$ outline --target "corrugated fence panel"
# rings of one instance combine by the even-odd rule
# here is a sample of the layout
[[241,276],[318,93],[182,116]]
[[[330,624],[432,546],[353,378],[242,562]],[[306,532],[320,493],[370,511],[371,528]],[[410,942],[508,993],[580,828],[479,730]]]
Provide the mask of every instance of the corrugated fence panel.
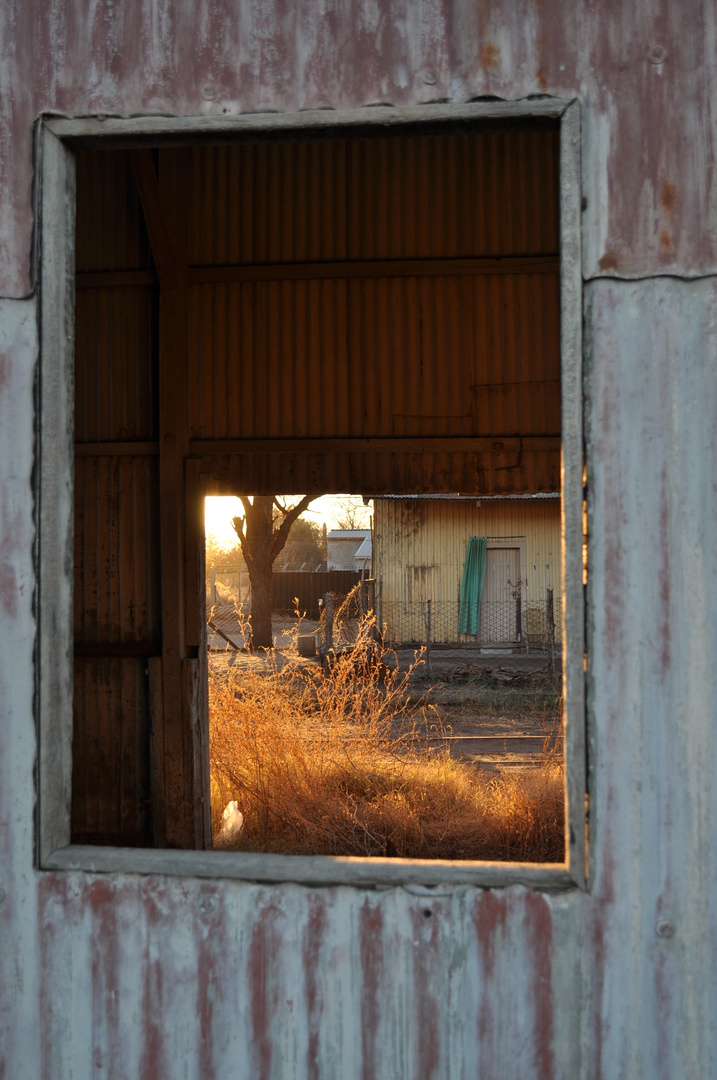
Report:
[[361,579],[360,573],[352,571],[337,571],[315,572],[285,571],[273,573],[273,602],[275,611],[293,611],[296,607],[294,598],[298,598],[300,611],[305,612],[309,618],[319,618],[319,600],[327,591],[338,597],[344,597]]

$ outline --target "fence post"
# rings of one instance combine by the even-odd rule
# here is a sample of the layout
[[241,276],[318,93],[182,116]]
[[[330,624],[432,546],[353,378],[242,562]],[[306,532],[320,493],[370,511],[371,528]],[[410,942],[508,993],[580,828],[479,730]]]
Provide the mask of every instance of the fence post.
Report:
[[334,605],[333,596],[330,592],[323,595],[325,614],[325,649],[327,653],[333,649],[333,634],[334,612]]
[[427,602],[427,613],[426,626],[427,636],[426,659],[426,667],[428,672],[430,672],[431,656],[432,627],[431,610],[432,600],[428,599]]
[[553,680],[555,675],[554,654],[555,625],[554,621],[553,586],[547,586],[547,593],[546,616],[547,643],[548,655],[548,674],[550,679]]

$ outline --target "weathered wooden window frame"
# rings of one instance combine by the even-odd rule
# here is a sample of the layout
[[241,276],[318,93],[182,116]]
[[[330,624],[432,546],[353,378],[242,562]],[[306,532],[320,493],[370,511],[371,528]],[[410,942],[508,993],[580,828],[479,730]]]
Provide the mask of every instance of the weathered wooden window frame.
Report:
[[[36,554],[37,588],[36,712],[38,736],[37,859],[40,869],[158,874],[273,882],[290,881],[314,885],[345,884],[363,887],[401,885],[453,885],[506,886],[517,883],[536,888],[587,887],[585,804],[586,778],[584,599],[582,555],[583,445],[580,118],[578,101],[544,99],[426,106],[220,117],[101,119],[40,118],[36,131],[40,347],[36,410]],[[560,173],[563,588],[565,643],[563,651],[566,728],[565,744],[568,810],[566,863],[553,865],[341,857],[280,856],[229,852],[111,848],[70,844],[73,665],[72,602],[73,578],[73,442],[75,189],[73,143],[89,139],[104,146],[157,145],[223,139],[253,131],[278,134],[372,127],[401,133],[402,127],[548,117],[560,121]]]

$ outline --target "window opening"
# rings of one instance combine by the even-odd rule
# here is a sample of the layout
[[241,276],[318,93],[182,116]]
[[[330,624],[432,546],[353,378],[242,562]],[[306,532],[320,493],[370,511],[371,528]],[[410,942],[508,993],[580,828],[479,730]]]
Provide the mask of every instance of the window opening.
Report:
[[[526,633],[521,618],[531,581],[524,577],[525,540],[473,537],[476,526],[505,519],[512,500],[494,499],[479,507],[471,497],[421,499],[422,515],[408,531],[400,528],[401,516],[415,499],[394,497],[366,500],[327,496],[309,503],[284,536],[280,532],[290,507],[302,508],[307,500],[296,496],[271,499],[214,498],[206,502],[209,723],[213,838],[222,850],[418,858],[562,861],[564,814],[560,671],[549,667],[548,638]],[[560,546],[560,499],[518,501],[518,519],[531,526],[530,559]],[[246,586],[255,549],[273,536],[278,540],[276,558],[260,588],[259,620],[266,618],[264,594],[272,594],[270,626],[256,642],[254,591]],[[256,506],[266,511],[264,534],[248,537],[247,518]],[[480,588],[460,574],[462,563],[474,572],[479,555]],[[441,600],[440,576],[455,585],[453,598]],[[536,593],[530,611],[548,599]],[[309,554],[310,567],[295,568]]]
[[[90,865],[77,845],[201,847],[210,839],[206,726],[203,498],[221,492],[334,491],[351,476],[361,497],[374,496],[374,549],[379,515],[416,523],[432,503],[560,500],[558,454],[564,456],[563,536],[568,640],[579,640],[582,624],[575,569],[580,510],[579,270],[577,114],[556,103],[540,118],[495,123],[492,105],[479,125],[454,134],[411,132],[374,139],[370,125],[359,137],[336,130],[337,139],[257,133],[232,145],[165,149],[158,134],[157,150],[94,149],[69,121],[52,121],[42,129],[41,272],[42,359],[39,577],[42,612],[69,612],[63,575],[65,534],[47,526],[69,520],[62,471],[70,402],[55,375],[76,368],[74,523],[75,550],[73,783],[70,811],[66,672],[61,642],[40,631],[41,865],[65,865],[66,857]],[[400,553],[395,618],[388,584],[377,585],[373,550],[374,604],[383,644],[424,643],[433,655],[458,623],[459,587],[436,552]],[[531,552],[528,532],[507,519],[465,535],[482,535],[516,606],[508,644],[535,652],[548,627],[528,601],[529,571],[560,566],[559,552]],[[511,197],[492,210],[480,170],[535,200],[521,218]],[[580,732],[567,755],[572,810],[583,783]],[[76,253],[62,224],[76,163],[78,179]],[[63,346],[73,333],[56,332],[71,311],[66,292],[77,292],[74,357]],[[579,866],[583,844],[577,817],[568,829],[571,867]],[[260,877],[284,877],[281,860],[251,865]],[[565,666],[574,703],[583,692],[568,655]],[[406,628],[410,605],[419,605],[422,634]],[[396,840],[387,834],[374,856],[397,854]],[[315,188],[290,183],[291,175],[310,177],[323,177]],[[465,871],[473,881],[491,878],[472,861]],[[225,179],[238,176],[240,199],[230,199]],[[49,722],[53,695],[60,706],[56,731]],[[525,175],[535,165],[547,197]],[[378,865],[355,873],[375,880],[384,873]],[[216,564],[212,586],[216,594],[226,569]],[[296,191],[306,201],[303,217],[291,201]],[[500,644],[465,635],[463,645]],[[558,223],[558,170],[563,192]]]

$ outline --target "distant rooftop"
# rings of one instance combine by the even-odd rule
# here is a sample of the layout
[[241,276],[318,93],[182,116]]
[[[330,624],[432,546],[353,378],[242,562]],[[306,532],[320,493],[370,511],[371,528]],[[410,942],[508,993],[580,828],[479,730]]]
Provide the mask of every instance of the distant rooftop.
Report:
[[355,552],[354,558],[358,560],[365,559],[370,559],[372,556],[372,544],[370,536],[364,538],[358,549]]
[[328,532],[327,539],[351,539],[355,540],[364,539],[371,539],[371,529],[333,529]]

